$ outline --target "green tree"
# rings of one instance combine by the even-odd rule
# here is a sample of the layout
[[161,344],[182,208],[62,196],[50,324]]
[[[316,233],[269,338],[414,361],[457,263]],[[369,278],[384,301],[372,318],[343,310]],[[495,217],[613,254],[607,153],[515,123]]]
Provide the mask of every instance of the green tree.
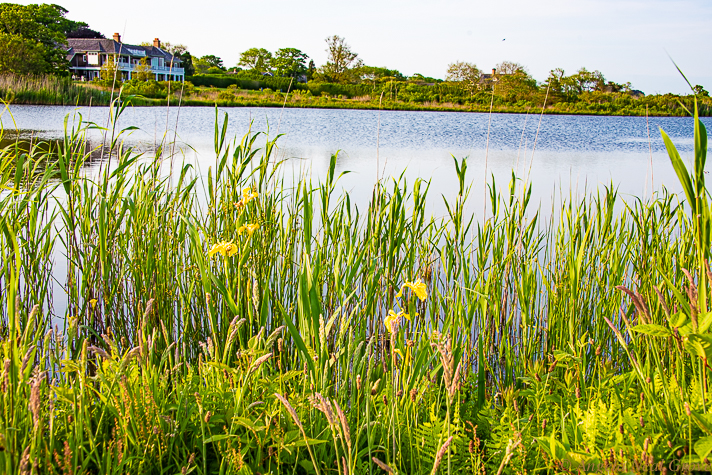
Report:
[[446,80],[457,83],[472,96],[474,92],[478,87],[481,79],[481,72],[474,63],[462,62],[458,61],[448,66]]
[[[173,55],[181,61],[181,67],[183,67],[186,76],[191,76],[195,74],[195,69],[192,56],[189,52],[187,46],[182,44],[173,44],[169,42],[163,42],[161,48]],[[148,44],[152,46],[152,43]],[[209,65],[206,70],[210,67]]]
[[273,64],[278,76],[297,78],[307,73],[307,67],[306,62],[309,57],[304,53],[298,49],[294,48],[281,48],[276,52]]
[[18,74],[36,74],[46,72],[47,68],[45,60],[45,50],[42,45],[34,41],[26,39],[19,35],[13,35],[0,32],[0,73],[12,72]]
[[358,58],[358,54],[352,51],[350,47],[343,38],[337,35],[333,35],[325,40],[327,44],[327,63],[321,67],[321,73],[324,79],[329,82],[340,83],[348,83],[356,81],[360,76],[360,69],[364,63]]
[[209,68],[213,67],[217,68],[224,69],[223,62],[221,58],[217,56],[213,55],[205,55],[200,58],[201,61],[205,62],[208,66]]
[[307,70],[307,77],[308,81],[311,81],[316,73],[316,69],[315,64],[313,60],[310,60],[309,63]]
[[194,72],[197,74],[205,74],[207,71],[211,66],[205,61],[200,58],[195,58],[192,63],[194,67]]
[[145,81],[156,78],[152,72],[151,73],[151,68],[146,57],[140,59],[139,63],[136,65],[132,74],[132,79],[136,79],[140,81]]
[[[0,64],[14,68],[4,70],[18,73],[29,72],[68,72],[68,63],[66,59],[66,34],[82,27],[87,27],[87,23],[71,21],[65,18],[67,10],[58,5],[36,4],[26,6],[7,3],[2,3],[0,7],[0,32],[3,43],[2,53],[8,56],[0,59]],[[33,62],[33,65],[21,65],[23,60],[27,62]]]
[[100,69],[100,76],[103,81],[112,81],[116,78],[117,82],[121,80],[121,76],[118,73],[118,67],[116,59],[116,55],[108,55],[106,60]]
[[240,54],[240,59],[237,66],[243,66],[258,73],[270,72],[273,66],[274,59],[272,53],[263,48],[251,48]]
[[703,97],[709,97],[709,92],[705,90],[703,86],[699,85],[697,85],[693,87],[694,94]]
[[389,69],[384,67],[362,66],[360,69],[361,79],[371,82],[386,80],[394,80],[401,81],[406,79],[399,71]]
[[105,36],[101,33],[95,30],[83,26],[74,30],[66,32],[66,37],[69,38],[95,39],[105,39]]
[[191,76],[195,74],[195,68],[193,64],[193,58],[191,54],[187,51],[180,54],[176,54],[176,56],[180,57],[182,66],[184,68],[184,72],[186,76]]
[[539,91],[535,80],[530,76],[525,67],[518,63],[507,61],[503,61],[497,65],[495,76],[496,80],[494,90],[496,95],[503,98],[508,102],[516,102],[522,100],[530,100],[534,98]]
[[577,95],[585,92],[602,91],[605,87],[605,79],[602,73],[596,70],[594,71],[589,71],[585,68],[581,68],[576,74],[563,78],[563,82],[564,86]]

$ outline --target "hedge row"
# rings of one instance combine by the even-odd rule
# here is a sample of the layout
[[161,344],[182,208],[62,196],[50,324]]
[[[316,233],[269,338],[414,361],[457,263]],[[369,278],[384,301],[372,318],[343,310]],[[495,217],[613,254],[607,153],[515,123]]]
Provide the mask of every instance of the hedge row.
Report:
[[[264,78],[258,80],[248,79],[242,79],[234,77],[219,75],[198,75],[196,76],[187,76],[186,80],[197,86],[222,88],[226,88],[231,85],[235,85],[241,89],[256,90],[266,89],[267,88],[278,91],[285,92],[290,88],[290,78],[265,76]],[[326,93],[332,96],[345,96],[349,98],[371,94],[374,92],[373,86],[364,84],[352,85],[345,85],[326,83],[310,83],[292,82],[291,86],[291,90],[296,90],[309,91],[314,95],[320,95]]]

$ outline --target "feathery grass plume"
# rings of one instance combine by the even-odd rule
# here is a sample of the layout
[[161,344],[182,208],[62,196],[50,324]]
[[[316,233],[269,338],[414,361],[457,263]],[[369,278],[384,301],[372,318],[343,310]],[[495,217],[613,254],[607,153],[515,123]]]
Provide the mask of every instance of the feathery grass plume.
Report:
[[29,445],[24,449],[19,465],[19,475],[31,475],[30,464],[30,452],[31,446]]
[[272,357],[272,353],[268,353],[264,355],[263,355],[255,360],[248,370],[248,374],[250,374],[257,371],[261,365]]
[[431,346],[438,351],[441,361],[443,369],[443,375],[446,389],[449,391],[451,389],[453,382],[454,360],[451,350],[451,340],[448,335],[444,345],[439,334],[434,332],[433,338],[434,337],[435,341],[431,342]]
[[446,453],[453,439],[453,436],[450,436],[443,444],[439,449],[436,456],[433,467],[431,471],[431,475],[435,475],[436,474],[444,456]]
[[507,445],[504,456],[501,462],[498,470],[496,475],[501,475],[505,467],[509,462],[514,454],[514,450],[521,445],[521,436],[519,433],[515,433],[515,439],[509,439]]
[[350,429],[347,418],[336,400],[333,400],[333,403],[340,421],[342,429],[349,451],[350,452],[352,448],[351,436]]
[[309,444],[309,440],[306,434],[303,426],[296,412],[287,399],[283,396],[278,393],[274,393],[275,397],[283,404],[292,417],[295,423],[298,427],[301,433],[313,464],[316,473],[319,474],[318,466],[312,450]]
[[111,359],[110,355],[103,349],[95,346],[91,344],[88,348],[88,350],[104,358],[105,359]]
[[312,399],[312,405],[325,415],[330,426],[335,426],[336,424],[333,412],[331,406],[325,398],[321,394],[317,392]]
[[275,392],[275,397],[283,404],[288,411],[292,417],[296,425],[303,431],[303,427],[296,412],[287,399],[283,396]]
[[460,382],[460,376],[462,365],[462,360],[458,365],[449,388],[448,391],[449,397],[452,399],[459,388]]
[[32,415],[34,428],[36,431],[39,426],[40,421],[41,417],[40,410],[40,395],[41,383],[45,374],[38,374],[34,379],[31,385],[31,392],[29,404],[29,409]]
[[1,388],[3,393],[6,393],[9,387],[10,370],[11,360],[7,358],[4,361],[2,379],[2,386]]
[[621,345],[627,348],[627,345],[621,333],[620,332],[612,323],[607,317],[604,317],[604,320],[612,330],[616,336]]
[[692,322],[694,331],[696,331],[698,327],[698,317],[699,313],[698,304],[698,291],[693,278],[688,269],[682,268],[682,271],[685,275],[688,281],[688,284],[686,289],[690,307],[690,315]]
[[377,458],[376,457],[372,457],[372,461],[380,468],[383,470],[388,473],[394,473],[393,469],[389,466]]
[[634,304],[640,316],[644,323],[650,323],[652,322],[649,309],[647,305],[644,300],[643,296],[637,291],[633,291],[622,285],[619,285],[614,288],[625,293],[630,297]]
[[265,348],[268,348],[272,346],[282,332],[286,329],[286,325],[281,325],[272,332],[270,334],[267,338],[265,342]]

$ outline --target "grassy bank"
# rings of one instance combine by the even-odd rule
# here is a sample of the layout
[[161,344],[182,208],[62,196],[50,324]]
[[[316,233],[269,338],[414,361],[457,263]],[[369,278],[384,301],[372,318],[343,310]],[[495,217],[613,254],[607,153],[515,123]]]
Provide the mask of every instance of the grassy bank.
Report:
[[11,74],[2,74],[0,78],[0,99],[6,103],[19,104],[64,105],[109,105],[112,93],[95,88],[87,87],[76,83],[69,78],[48,75],[44,76],[23,76]]
[[[326,93],[316,96],[307,91],[293,90],[288,93],[268,89],[260,90],[238,89],[222,89],[211,87],[189,87],[188,92],[181,95],[177,89],[170,99],[171,105],[180,104],[186,106],[255,107],[279,107],[378,110],[479,112],[516,113],[535,113],[577,115],[654,116],[660,117],[675,116],[687,116],[694,103],[694,96],[658,95],[635,99],[626,94],[592,94],[589,99],[576,102],[564,102],[548,103],[542,109],[543,99],[541,104],[524,101],[513,103],[499,101],[487,102],[420,100],[367,94],[360,96],[334,95]],[[131,99],[135,105],[148,105],[165,106],[168,101],[164,93],[163,98],[138,96]],[[706,100],[699,104],[700,115],[708,116],[712,114],[712,101]]]
[[[257,135],[230,142],[216,116],[214,165],[200,173],[169,156],[169,143],[160,159],[145,165],[117,137],[104,152],[113,165],[90,177],[80,171],[87,154],[82,129],[72,131],[53,156],[37,150],[24,155],[9,146],[0,153],[0,174],[6,186],[0,207],[2,310],[0,330],[0,466],[5,473],[180,473],[411,474],[575,472],[585,464],[595,470],[647,472],[657,465],[706,464],[712,445],[707,360],[712,348],[710,301],[710,214],[704,180],[706,134],[697,121],[694,170],[689,176],[670,145],[670,151],[687,193],[685,201],[664,192],[648,202],[633,198],[623,205],[614,190],[605,190],[579,201],[568,200],[543,221],[529,203],[530,188],[516,179],[504,190],[489,186],[488,218],[478,223],[466,210],[470,193],[484,191],[468,179],[466,159],[456,160],[459,190],[447,199],[448,216],[438,218],[427,215],[428,181],[384,180],[375,187],[369,205],[357,209],[346,195],[337,194],[336,156],[323,183],[286,179],[274,158],[276,143],[257,149]],[[67,256],[66,275],[60,273],[55,252]],[[51,314],[66,302],[67,310],[53,323]],[[53,290],[53,271],[63,290]]]
[[[238,107],[279,107],[380,110],[480,112],[517,113],[537,113],[579,115],[658,116],[686,116],[694,103],[695,96],[655,95],[636,98],[624,93],[582,93],[574,102],[542,97],[532,100],[509,101],[482,91],[475,96],[463,96],[457,87],[438,85],[438,94],[421,92],[435,86],[402,85],[382,95],[364,85],[311,84],[292,88],[287,82],[282,91],[259,87],[260,81],[247,81],[249,88],[239,88],[234,83],[224,88],[196,86],[189,82],[183,84],[156,81],[116,83],[109,81],[84,83],[54,76],[34,77],[3,75],[0,79],[0,99],[13,104],[63,105],[107,105],[120,91],[125,101],[135,106],[164,106],[168,105]],[[699,115],[712,116],[712,99],[701,96],[699,103]]]

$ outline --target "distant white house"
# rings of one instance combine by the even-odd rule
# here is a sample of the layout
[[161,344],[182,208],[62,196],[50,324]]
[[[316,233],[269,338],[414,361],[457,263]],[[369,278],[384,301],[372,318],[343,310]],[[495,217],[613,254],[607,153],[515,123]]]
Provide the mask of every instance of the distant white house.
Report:
[[147,58],[147,62],[157,81],[168,80],[184,82],[185,74],[179,58],[162,49],[159,38],[154,39],[152,46],[139,46],[122,43],[119,33],[114,33],[113,39],[94,39],[72,38],[68,39],[68,46],[67,59],[70,63],[70,73],[75,76],[89,80],[100,77],[100,69],[108,60],[108,56],[114,56],[122,79],[131,79],[136,67],[143,58]]

